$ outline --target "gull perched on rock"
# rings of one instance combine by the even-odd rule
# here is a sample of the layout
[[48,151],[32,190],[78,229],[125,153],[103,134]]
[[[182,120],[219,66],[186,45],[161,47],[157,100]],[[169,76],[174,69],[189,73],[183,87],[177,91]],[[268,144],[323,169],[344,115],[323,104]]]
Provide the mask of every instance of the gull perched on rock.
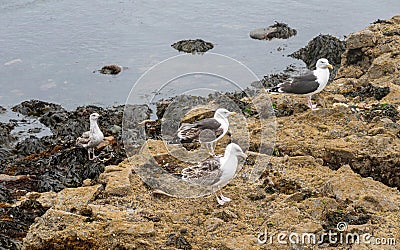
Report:
[[315,70],[308,73],[304,75],[295,77],[290,81],[278,84],[277,86],[266,90],[268,92],[275,93],[281,93],[299,95],[306,96],[308,105],[312,110],[316,109],[316,105],[312,105],[311,97],[315,94],[321,92],[325,88],[327,83],[329,79],[329,69],[332,69],[333,67],[326,58],[322,58],[317,61]]
[[104,136],[97,123],[97,121],[100,116],[98,113],[92,113],[90,116],[90,131],[87,131],[83,133],[81,137],[78,137],[76,141],[76,145],[81,146],[87,149],[88,155],[89,160],[94,160],[97,156],[95,155],[94,148],[100,144],[103,140]]
[[[231,143],[226,147],[225,152],[223,157],[217,156],[208,159],[193,166],[188,167],[182,170],[182,179],[188,182],[204,186],[210,186],[220,189],[220,187],[228,183],[234,176],[236,172],[238,163],[238,156],[246,158],[247,156],[242,150],[238,144]],[[222,205],[227,202],[231,201],[231,199],[222,195],[222,193],[220,190],[220,197],[215,193],[218,203]]]
[[182,123],[178,130],[178,136],[181,142],[189,142],[198,141],[202,144],[204,144],[207,150],[210,155],[214,156],[215,145],[217,141],[223,137],[227,133],[229,126],[229,122],[227,118],[231,115],[236,115],[236,112],[231,112],[223,108],[220,108],[216,110],[213,118],[208,118],[192,123]]

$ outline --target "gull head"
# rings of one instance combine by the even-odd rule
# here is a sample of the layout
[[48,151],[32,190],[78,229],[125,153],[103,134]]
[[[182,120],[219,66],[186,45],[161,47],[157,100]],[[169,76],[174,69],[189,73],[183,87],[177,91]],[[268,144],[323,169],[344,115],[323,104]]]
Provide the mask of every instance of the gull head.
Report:
[[245,160],[247,157],[248,156],[244,153],[239,145],[235,143],[230,143],[226,148],[225,152],[225,156],[227,154],[234,154],[232,155],[243,157]]
[[326,58],[321,58],[317,61],[316,66],[318,68],[325,69],[330,68],[328,69],[333,69],[333,67]]
[[92,113],[90,116],[90,121],[97,121],[100,116],[98,113]]
[[218,108],[220,109],[217,109],[214,116],[216,116],[214,117],[218,116],[222,117],[227,118],[230,116],[235,116],[236,114],[236,112],[231,112],[226,109],[222,108]]

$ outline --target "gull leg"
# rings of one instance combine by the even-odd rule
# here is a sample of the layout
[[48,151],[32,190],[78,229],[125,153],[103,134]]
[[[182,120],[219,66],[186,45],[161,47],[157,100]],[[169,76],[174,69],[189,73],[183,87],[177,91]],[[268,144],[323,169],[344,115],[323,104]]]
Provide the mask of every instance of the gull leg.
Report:
[[307,98],[308,108],[309,106],[311,110],[317,110],[317,105],[313,105],[312,103],[311,96],[307,96]]
[[205,144],[207,151],[207,153],[212,156],[214,156],[214,154],[212,148],[212,144],[208,142],[206,143]]
[[94,160],[91,158],[90,149],[89,147],[87,150],[88,155],[88,159],[90,160]]
[[212,142],[210,143],[211,155],[214,156],[215,156],[214,150],[215,151],[216,142]]
[[220,192],[220,197],[222,201],[226,202],[230,202],[232,200],[230,198],[223,196],[221,189]]
[[93,147],[92,149],[93,159],[96,159],[98,156],[95,155],[95,152]]
[[225,203],[225,201],[224,201],[218,197],[216,193],[215,192],[215,196],[219,205],[224,205]]

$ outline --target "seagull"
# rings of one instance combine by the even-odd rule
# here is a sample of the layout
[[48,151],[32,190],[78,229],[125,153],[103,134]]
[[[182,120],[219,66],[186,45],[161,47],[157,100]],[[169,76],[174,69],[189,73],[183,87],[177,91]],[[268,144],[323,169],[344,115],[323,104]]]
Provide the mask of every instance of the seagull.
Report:
[[97,156],[95,155],[94,148],[100,144],[103,140],[104,136],[97,123],[97,121],[100,116],[98,113],[92,113],[90,116],[90,131],[87,131],[83,133],[81,137],[78,137],[76,141],[76,145],[86,148],[87,148],[88,156],[89,160],[94,160]]
[[315,94],[321,92],[325,88],[327,83],[329,79],[329,69],[332,69],[333,67],[326,58],[322,58],[317,61],[315,70],[308,73],[304,75],[295,77],[289,82],[280,83],[275,87],[265,90],[268,92],[275,93],[282,93],[300,95],[306,96],[308,105],[312,110],[317,110],[316,105],[312,105],[311,97]]
[[196,165],[188,167],[182,170],[182,180],[192,183],[204,186],[212,186],[213,190],[217,187],[220,191],[220,197],[215,193],[217,201],[220,205],[224,205],[224,203],[232,201],[231,199],[222,195],[220,187],[228,183],[235,175],[238,163],[238,157],[248,158],[247,156],[242,150],[239,145],[234,143],[230,143],[225,150],[224,156],[216,156],[212,158],[209,158],[204,161],[199,163]]
[[178,130],[178,136],[181,142],[189,142],[198,141],[202,144],[204,144],[208,152],[212,156],[214,156],[215,145],[217,141],[223,137],[227,133],[229,126],[229,122],[227,118],[232,115],[232,116],[236,116],[236,112],[231,112],[224,108],[220,108],[216,110],[213,118],[208,118],[192,123],[182,123]]

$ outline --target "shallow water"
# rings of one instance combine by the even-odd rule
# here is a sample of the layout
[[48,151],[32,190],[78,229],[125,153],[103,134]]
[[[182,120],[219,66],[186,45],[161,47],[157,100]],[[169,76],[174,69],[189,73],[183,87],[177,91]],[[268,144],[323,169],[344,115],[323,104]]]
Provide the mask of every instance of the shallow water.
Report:
[[[200,38],[217,44],[212,52],[221,54],[234,58],[250,68],[260,78],[267,74],[280,71],[293,62],[301,67],[303,63],[287,56],[301,47],[318,34],[331,34],[342,38],[349,33],[363,28],[376,19],[386,19],[400,13],[400,4],[399,0],[374,1],[370,0],[338,1],[276,1],[272,0],[264,1],[253,0],[239,1],[189,1],[178,0],[165,6],[165,1],[105,1],[15,0],[0,3],[0,105],[11,106],[25,100],[34,98],[59,103],[68,109],[84,104],[109,105],[125,103],[132,86],[143,73],[155,64],[178,54],[170,45],[178,40]],[[249,32],[254,29],[268,26],[276,21],[283,21],[299,31],[297,35],[287,40],[259,41],[249,38]],[[95,71],[105,65],[115,63],[127,68],[118,76],[102,75]],[[148,86],[142,98],[155,91],[154,86]],[[165,96],[174,95],[173,91],[169,91]],[[143,93],[137,93],[138,99]],[[226,90],[224,86],[219,90]]]

